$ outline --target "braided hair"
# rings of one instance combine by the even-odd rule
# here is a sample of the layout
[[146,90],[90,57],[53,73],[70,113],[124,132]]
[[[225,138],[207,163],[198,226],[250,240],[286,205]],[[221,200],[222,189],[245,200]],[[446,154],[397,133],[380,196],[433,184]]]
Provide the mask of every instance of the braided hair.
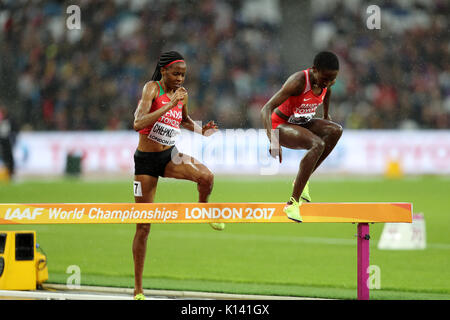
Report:
[[156,81],[161,80],[162,76],[161,72],[161,68],[170,64],[178,60],[184,60],[183,56],[177,52],[175,51],[169,51],[161,54],[155,70],[154,72],[151,80]]

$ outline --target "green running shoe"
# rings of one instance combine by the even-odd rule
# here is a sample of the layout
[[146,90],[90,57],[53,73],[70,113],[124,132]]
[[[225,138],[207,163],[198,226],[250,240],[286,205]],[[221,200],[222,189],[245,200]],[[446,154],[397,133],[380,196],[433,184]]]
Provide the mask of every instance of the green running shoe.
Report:
[[301,198],[307,202],[311,202],[311,197],[309,191],[309,181],[308,181],[305,186],[301,195]]
[[135,295],[134,300],[145,300],[145,298],[144,294],[140,293],[142,294],[139,294]]
[[302,218],[300,214],[300,207],[302,203],[301,201],[299,202],[298,202],[292,197],[291,196],[290,201],[293,203],[289,205],[289,204],[286,205],[283,210],[289,219],[293,220],[297,222],[302,222]]
[[[304,188],[300,197],[305,201],[308,202],[312,202],[311,197],[309,193],[309,180],[308,180]],[[293,188],[295,185],[295,181],[297,180],[294,180],[292,184]]]
[[221,231],[225,229],[225,223],[210,223],[210,225],[214,230]]

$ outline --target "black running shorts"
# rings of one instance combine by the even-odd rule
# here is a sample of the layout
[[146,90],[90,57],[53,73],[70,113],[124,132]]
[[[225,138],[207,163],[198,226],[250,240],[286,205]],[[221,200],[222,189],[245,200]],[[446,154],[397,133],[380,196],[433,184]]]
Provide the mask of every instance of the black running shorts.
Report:
[[134,155],[135,169],[135,175],[148,175],[156,177],[162,176],[163,178],[166,165],[171,161],[171,156],[173,149],[177,155],[178,151],[175,146],[173,146],[168,149],[161,152],[144,152],[137,150]]

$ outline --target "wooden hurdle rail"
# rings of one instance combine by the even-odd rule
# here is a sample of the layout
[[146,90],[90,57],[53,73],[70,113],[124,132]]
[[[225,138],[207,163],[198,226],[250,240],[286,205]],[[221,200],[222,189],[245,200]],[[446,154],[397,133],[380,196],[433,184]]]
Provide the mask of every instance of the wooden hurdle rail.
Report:
[[[283,211],[285,204],[281,203],[92,203],[86,204],[64,203],[49,203],[45,204],[0,204],[0,224],[18,225],[49,224],[122,224],[151,223],[207,223],[214,222],[237,223],[296,223],[286,217]],[[357,223],[357,296],[359,300],[368,300],[370,296],[368,282],[369,276],[368,271],[370,259],[369,243],[370,239],[369,223],[412,223],[412,203],[302,203],[301,208],[303,223]]]

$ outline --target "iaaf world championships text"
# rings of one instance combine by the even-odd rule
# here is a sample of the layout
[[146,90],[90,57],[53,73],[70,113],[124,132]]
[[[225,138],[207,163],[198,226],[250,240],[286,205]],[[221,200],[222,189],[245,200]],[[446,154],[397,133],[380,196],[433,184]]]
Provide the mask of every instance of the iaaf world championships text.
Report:
[[[48,220],[81,220],[86,217],[90,220],[121,220],[122,222],[129,219],[154,220],[175,220],[179,219],[188,220],[223,219],[270,219],[275,212],[275,208],[233,208],[229,207],[219,208],[185,208],[184,212],[176,210],[166,210],[165,207],[152,210],[136,210],[132,208],[129,210],[106,210],[96,207],[90,208],[86,216],[86,208],[76,208],[70,211],[55,207],[56,208],[48,208]],[[46,213],[44,208],[34,208],[32,211],[29,207],[24,209],[18,208],[7,208],[4,219],[9,220],[15,219],[20,220],[24,219],[31,220],[35,220],[38,215],[42,215]],[[178,215],[183,213],[184,217]]]

